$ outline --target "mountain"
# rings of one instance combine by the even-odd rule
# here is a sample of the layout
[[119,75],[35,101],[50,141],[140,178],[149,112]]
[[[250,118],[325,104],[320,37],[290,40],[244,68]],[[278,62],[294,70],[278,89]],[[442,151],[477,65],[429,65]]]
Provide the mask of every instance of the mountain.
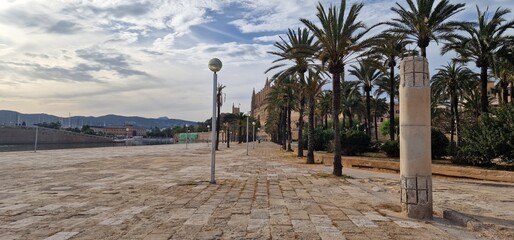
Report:
[[166,117],[154,118],[147,118],[135,116],[121,116],[112,114],[98,117],[85,116],[60,117],[43,113],[39,114],[27,114],[6,110],[0,110],[0,125],[13,125],[24,122],[29,125],[46,122],[48,123],[53,122],[60,122],[63,127],[80,127],[84,125],[95,126],[116,126],[133,125],[149,129],[154,127],[163,128],[182,126],[186,124],[193,126],[197,125],[196,122],[178,119],[170,119]]

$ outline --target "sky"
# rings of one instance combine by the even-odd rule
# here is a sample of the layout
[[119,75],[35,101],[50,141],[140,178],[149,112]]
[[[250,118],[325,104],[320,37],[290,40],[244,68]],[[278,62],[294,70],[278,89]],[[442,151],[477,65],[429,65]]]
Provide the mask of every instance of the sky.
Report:
[[[166,117],[197,121],[204,121],[212,116],[212,73],[207,67],[208,60],[215,57],[223,61],[223,67],[218,74],[218,82],[226,86],[223,112],[230,112],[233,104],[245,112],[249,111],[252,89],[259,91],[273,72],[265,74],[275,57],[267,52],[274,50],[273,43],[290,28],[304,27],[298,18],[306,18],[316,22],[316,6],[319,2],[312,0],[66,0],[0,0],[0,109],[18,111],[24,113],[46,113],[61,116],[99,116],[109,114],[149,117]],[[365,0],[360,19],[369,26],[389,20],[396,15],[389,9],[396,4],[393,0]],[[491,12],[498,7],[514,9],[514,0],[477,0],[459,1],[451,0],[452,3],[466,2],[466,9],[451,19],[472,21],[477,18],[475,4],[484,10],[488,5]],[[432,42],[427,51],[432,75],[435,69],[449,61],[452,54],[441,56],[438,45]],[[334,4],[339,5],[340,0],[321,0],[324,5]],[[358,1],[348,0],[348,7]],[[397,0],[401,5],[405,5],[405,0]],[[376,28],[369,36],[381,30]],[[508,18],[513,19],[514,15],[509,13]],[[469,67],[476,70],[474,65]]]

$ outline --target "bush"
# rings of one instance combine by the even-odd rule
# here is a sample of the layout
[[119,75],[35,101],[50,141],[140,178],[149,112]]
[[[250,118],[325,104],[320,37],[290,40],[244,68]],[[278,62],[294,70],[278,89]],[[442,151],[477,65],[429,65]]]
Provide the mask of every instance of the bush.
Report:
[[[390,123],[389,119],[386,119],[380,126],[380,130],[379,130],[382,136],[387,136],[389,135],[389,131]],[[400,117],[396,116],[394,121],[395,125],[395,132],[398,133],[399,125],[399,118]]]
[[439,130],[435,128],[431,128],[431,147],[432,159],[439,159],[443,156],[447,156],[447,150],[449,145],[449,141],[447,137]]
[[393,141],[389,140],[387,140],[381,147],[380,149],[385,152],[388,157],[392,157],[397,158],[400,156],[400,149],[398,140]]
[[477,124],[462,127],[461,134],[461,139],[457,156],[453,161],[457,163],[474,165],[487,166],[491,165],[493,159],[500,159],[508,163],[514,163],[514,106],[508,105],[492,110],[491,115],[482,115],[479,119]]
[[343,133],[341,137],[341,143],[342,153],[346,155],[354,156],[355,155],[360,154],[368,150],[369,146],[370,146],[371,138],[364,133],[360,131],[349,131],[344,133]]
[[[319,127],[314,129],[314,150],[317,151],[328,151],[330,147],[330,143],[333,138],[334,134],[334,133],[333,129],[324,129],[321,127]],[[304,133],[302,137],[302,143],[305,150],[309,149],[308,148],[308,130],[309,129],[305,128]]]

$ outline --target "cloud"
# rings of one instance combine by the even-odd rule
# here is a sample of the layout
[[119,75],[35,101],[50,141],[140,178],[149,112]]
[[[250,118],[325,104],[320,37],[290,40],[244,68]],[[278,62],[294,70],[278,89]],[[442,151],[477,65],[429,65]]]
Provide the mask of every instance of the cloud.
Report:
[[269,42],[273,43],[279,41],[281,41],[280,36],[284,37],[284,35],[282,34],[277,34],[279,35],[263,36],[253,38],[254,41],[259,42]]
[[74,23],[69,21],[61,20],[56,23],[48,28],[47,31],[47,32],[51,33],[66,34],[72,34],[76,32],[81,30],[81,28]]

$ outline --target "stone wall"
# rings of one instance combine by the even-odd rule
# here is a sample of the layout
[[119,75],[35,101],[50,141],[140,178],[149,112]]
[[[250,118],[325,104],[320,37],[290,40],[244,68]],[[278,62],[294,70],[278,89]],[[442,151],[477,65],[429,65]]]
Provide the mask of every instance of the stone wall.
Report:
[[[79,143],[106,143],[113,142],[111,138],[102,137],[98,136],[88,135],[53,129],[38,127],[38,144],[56,144]],[[34,144],[35,141],[36,127],[8,126],[0,126],[0,145],[9,145],[30,144]]]

